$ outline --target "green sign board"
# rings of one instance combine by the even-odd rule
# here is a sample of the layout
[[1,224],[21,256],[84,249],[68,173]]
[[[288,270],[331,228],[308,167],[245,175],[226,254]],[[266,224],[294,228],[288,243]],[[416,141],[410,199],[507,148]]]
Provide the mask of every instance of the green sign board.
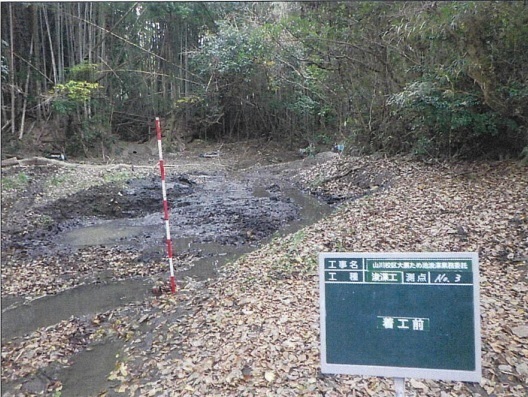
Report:
[[322,372],[403,378],[422,378],[479,382],[481,378],[478,255],[474,253],[321,253],[319,257],[321,327],[321,348]]

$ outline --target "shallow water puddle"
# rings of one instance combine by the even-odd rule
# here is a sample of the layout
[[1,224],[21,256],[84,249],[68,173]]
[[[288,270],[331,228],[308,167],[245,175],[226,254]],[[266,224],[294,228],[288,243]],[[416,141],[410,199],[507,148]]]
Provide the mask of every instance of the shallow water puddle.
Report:
[[148,295],[150,280],[140,279],[131,279],[127,280],[96,284],[84,285],[67,290],[56,295],[50,295],[19,305],[14,305],[9,309],[2,312],[2,322],[1,326],[2,340],[7,340],[33,331],[41,327],[53,325],[72,316],[77,317],[88,314],[102,312],[133,302],[144,299]]
[[109,374],[115,367],[117,357],[124,344],[121,340],[108,340],[103,343],[91,345],[89,349],[83,351],[77,354],[71,359],[73,365],[62,370],[58,377],[62,380],[62,389],[61,391],[63,396],[77,396],[82,391],[82,396],[94,396],[99,395],[111,386],[111,382],[107,379]]

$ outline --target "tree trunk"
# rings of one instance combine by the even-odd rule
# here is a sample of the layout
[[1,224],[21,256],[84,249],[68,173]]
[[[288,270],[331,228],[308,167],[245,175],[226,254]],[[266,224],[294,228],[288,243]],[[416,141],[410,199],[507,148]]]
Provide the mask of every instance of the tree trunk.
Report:
[[9,7],[10,33],[10,67],[11,101],[11,129],[14,135],[16,133],[16,104],[15,79],[14,48],[14,23],[13,10],[13,6],[10,2]]

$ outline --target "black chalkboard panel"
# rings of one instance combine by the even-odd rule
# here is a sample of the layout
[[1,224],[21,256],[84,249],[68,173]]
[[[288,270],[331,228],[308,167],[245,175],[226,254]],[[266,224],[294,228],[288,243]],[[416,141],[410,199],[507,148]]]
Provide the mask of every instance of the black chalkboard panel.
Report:
[[478,292],[478,256],[473,253],[322,253],[320,259],[322,372],[382,376],[427,378],[451,380],[479,381],[481,376],[480,353],[480,330]]

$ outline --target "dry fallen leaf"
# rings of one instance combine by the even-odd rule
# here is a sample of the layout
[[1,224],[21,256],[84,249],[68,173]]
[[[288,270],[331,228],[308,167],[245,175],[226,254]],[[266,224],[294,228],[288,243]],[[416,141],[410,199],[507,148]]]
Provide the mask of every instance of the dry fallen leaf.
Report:
[[276,377],[275,373],[272,371],[266,371],[264,375],[265,379],[270,383],[274,381]]

